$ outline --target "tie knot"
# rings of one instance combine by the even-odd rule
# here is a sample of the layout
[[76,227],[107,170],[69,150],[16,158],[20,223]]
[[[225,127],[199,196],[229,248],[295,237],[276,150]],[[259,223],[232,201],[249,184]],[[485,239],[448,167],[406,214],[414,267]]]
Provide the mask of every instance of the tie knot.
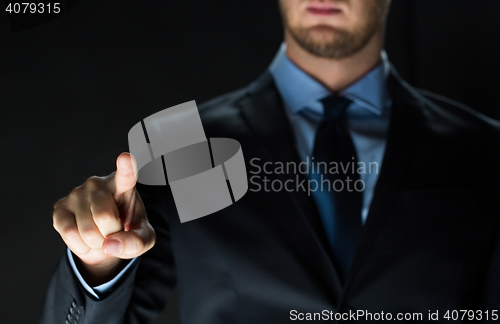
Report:
[[331,95],[320,100],[323,105],[324,113],[323,120],[335,120],[339,119],[345,110],[352,102],[351,100],[345,97],[336,95]]

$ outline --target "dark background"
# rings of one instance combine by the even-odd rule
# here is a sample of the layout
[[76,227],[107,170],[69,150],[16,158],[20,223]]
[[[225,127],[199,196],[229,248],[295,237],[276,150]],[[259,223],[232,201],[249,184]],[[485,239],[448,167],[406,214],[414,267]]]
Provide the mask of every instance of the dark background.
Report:
[[[0,218],[0,323],[35,323],[51,273],[64,250],[64,244],[52,227],[52,208],[54,203],[90,175],[104,175],[114,171],[115,157],[127,149],[127,132],[137,121],[169,106],[195,99],[199,103],[217,95],[246,85],[260,74],[269,64],[281,42],[282,30],[276,0],[234,1],[230,0],[191,1],[85,0],[54,21],[20,32],[12,33],[2,7],[0,14],[0,127],[1,157]],[[500,0],[394,0],[388,24],[387,50],[390,59],[411,84],[442,94],[462,102],[487,115],[500,119],[498,106],[499,64]],[[175,297],[159,322],[179,323]]]

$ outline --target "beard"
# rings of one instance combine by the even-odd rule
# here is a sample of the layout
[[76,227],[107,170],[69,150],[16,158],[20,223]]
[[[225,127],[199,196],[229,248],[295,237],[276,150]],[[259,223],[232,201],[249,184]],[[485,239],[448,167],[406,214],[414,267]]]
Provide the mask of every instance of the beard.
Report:
[[307,28],[290,24],[286,15],[286,0],[280,0],[280,7],[284,26],[288,31],[294,40],[306,51],[315,56],[330,59],[342,59],[354,55],[363,49],[377,32],[382,28],[387,14],[390,1],[386,0],[368,0],[369,5],[365,8],[363,23],[356,26],[351,30],[342,29],[326,25],[320,25]]

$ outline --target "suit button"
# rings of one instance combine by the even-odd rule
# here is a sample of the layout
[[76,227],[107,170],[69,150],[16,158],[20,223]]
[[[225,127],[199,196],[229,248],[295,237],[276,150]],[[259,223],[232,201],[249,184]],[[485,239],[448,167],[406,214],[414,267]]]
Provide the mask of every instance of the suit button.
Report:
[[70,309],[70,315],[78,321],[79,317],[79,311],[77,308],[76,311],[73,307],[71,308]]

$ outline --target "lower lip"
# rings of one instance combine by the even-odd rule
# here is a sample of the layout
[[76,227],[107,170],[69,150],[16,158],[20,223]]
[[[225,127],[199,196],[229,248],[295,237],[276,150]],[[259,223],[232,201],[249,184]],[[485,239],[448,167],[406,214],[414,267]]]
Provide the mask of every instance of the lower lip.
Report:
[[322,16],[329,16],[341,13],[341,10],[337,9],[321,9],[311,8],[307,8],[307,11],[312,14]]

